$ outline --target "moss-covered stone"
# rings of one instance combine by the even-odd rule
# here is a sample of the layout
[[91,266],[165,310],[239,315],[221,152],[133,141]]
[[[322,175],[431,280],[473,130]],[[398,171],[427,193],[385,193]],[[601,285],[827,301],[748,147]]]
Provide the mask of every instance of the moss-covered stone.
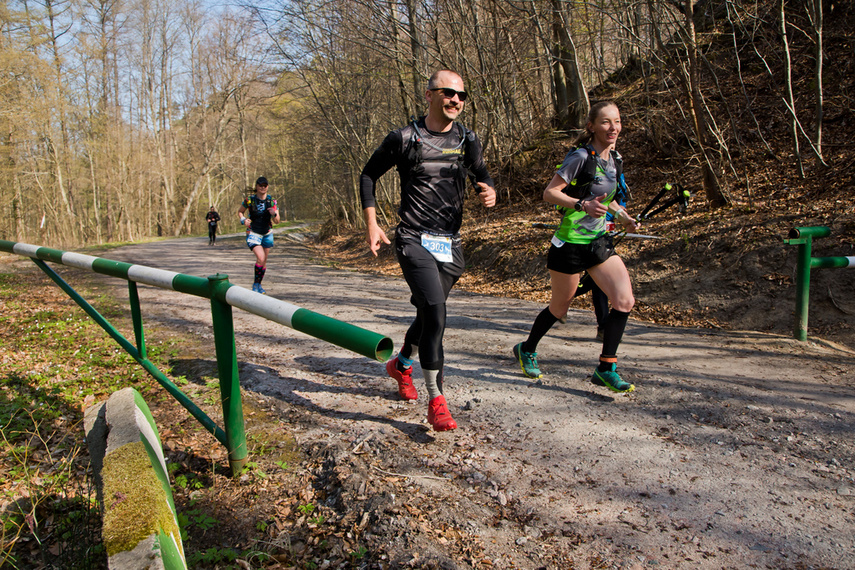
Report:
[[103,484],[104,516],[102,535],[108,556],[134,548],[138,543],[151,535],[161,533],[175,537],[177,542],[180,535],[176,521],[170,508],[170,502],[152,465],[151,460],[142,441],[123,445],[105,457],[102,474]]

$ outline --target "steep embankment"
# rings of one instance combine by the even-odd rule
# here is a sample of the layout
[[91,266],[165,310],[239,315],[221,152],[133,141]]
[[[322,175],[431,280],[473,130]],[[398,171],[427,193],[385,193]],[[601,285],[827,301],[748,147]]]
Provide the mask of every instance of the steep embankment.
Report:
[[[720,144],[712,146],[718,177],[732,206],[711,209],[704,194],[698,148],[685,114],[687,109],[677,67],[632,65],[592,91],[591,99],[615,98],[622,110],[623,130],[617,147],[625,158],[626,177],[634,195],[629,210],[637,214],[667,182],[681,184],[694,194],[685,216],[672,208],[658,215],[641,230],[660,239],[625,239],[617,249],[629,266],[637,299],[634,317],[663,324],[758,330],[790,335],[794,326],[796,247],[782,242],[792,227],[820,225],[831,227],[831,236],[814,241],[814,256],[855,256],[855,146],[849,142],[855,119],[851,95],[855,90],[855,33],[850,25],[855,7],[833,3],[826,7],[822,137],[824,164],[815,157],[805,136],[800,136],[801,161],[794,154],[792,119],[782,98],[786,93],[786,61],[779,37],[777,5],[757,4],[758,21],[751,34],[734,32],[739,51],[735,56],[733,30],[726,17],[700,37],[705,64],[701,78],[708,118]],[[558,215],[541,199],[542,191],[570,145],[566,132],[545,133],[538,143],[490,165],[496,176],[499,205],[487,212],[473,202],[463,229],[469,266],[459,287],[490,294],[546,301],[549,287],[545,259],[550,230],[533,227],[532,223],[555,223]],[[851,299],[855,270],[821,269],[812,271],[808,333],[855,347],[855,303]],[[803,132],[813,129],[816,89],[813,45],[801,13],[788,14],[793,85]],[[322,234],[319,253],[343,265],[364,270],[397,274],[398,268],[388,249],[377,261],[367,255],[358,228],[341,235]],[[575,307],[590,307],[588,299],[578,299]]]

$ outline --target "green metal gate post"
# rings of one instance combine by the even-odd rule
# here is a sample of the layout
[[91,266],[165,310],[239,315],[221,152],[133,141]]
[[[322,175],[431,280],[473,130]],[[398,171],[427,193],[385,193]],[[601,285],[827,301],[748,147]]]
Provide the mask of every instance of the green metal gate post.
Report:
[[141,358],[147,359],[147,355],[145,343],[144,331],[143,327],[139,294],[136,282],[128,279],[129,301],[131,310],[133,326],[138,351]]
[[211,303],[215,345],[218,367],[220,388],[225,431],[230,465],[234,476],[239,475],[248,460],[248,454],[241,397],[235,339],[232,307],[224,301],[226,291],[230,286],[227,275],[217,274],[208,277],[211,293]]
[[812,239],[830,235],[830,228],[821,226],[813,227],[799,227],[791,229],[784,243],[798,245],[796,279],[796,319],[794,331],[794,335],[797,340],[803,341],[807,340],[807,329],[809,306],[809,291],[810,283]]

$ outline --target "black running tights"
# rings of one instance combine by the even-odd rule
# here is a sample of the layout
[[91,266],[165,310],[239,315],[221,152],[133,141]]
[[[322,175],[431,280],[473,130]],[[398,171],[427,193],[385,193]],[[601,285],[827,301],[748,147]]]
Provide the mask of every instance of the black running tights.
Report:
[[404,356],[409,358],[411,354],[411,345],[417,345],[419,352],[419,359],[422,369],[433,370],[442,370],[444,359],[442,344],[446,322],[446,304],[428,305],[417,308],[417,315],[407,332],[404,339],[404,346],[401,351]]

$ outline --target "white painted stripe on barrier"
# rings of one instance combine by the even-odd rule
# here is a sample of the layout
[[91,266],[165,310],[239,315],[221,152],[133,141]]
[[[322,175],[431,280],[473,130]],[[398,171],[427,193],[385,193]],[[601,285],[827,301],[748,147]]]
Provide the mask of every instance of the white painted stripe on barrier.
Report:
[[142,410],[136,405],[134,409],[135,415],[135,423],[142,437],[145,437],[151,447],[157,455],[162,467],[164,473],[169,478],[169,473],[163,453],[162,446],[148,419]]
[[61,257],[63,266],[64,265],[86,270],[92,270],[94,262],[97,258],[92,256],[70,252],[64,252]]
[[269,319],[292,328],[292,316],[301,308],[283,301],[256,293],[242,287],[233,285],[226,291],[226,302],[232,306]]
[[179,273],[138,265],[132,265],[128,271],[128,276],[130,280],[170,290],[174,290],[173,283],[174,279]]
[[17,243],[13,245],[13,251],[15,254],[28,256],[32,258],[37,258],[37,251],[40,246],[31,245],[29,244]]
[[848,266],[846,267],[851,267],[855,266],[855,257],[851,256],[847,256],[846,258],[848,261]]

